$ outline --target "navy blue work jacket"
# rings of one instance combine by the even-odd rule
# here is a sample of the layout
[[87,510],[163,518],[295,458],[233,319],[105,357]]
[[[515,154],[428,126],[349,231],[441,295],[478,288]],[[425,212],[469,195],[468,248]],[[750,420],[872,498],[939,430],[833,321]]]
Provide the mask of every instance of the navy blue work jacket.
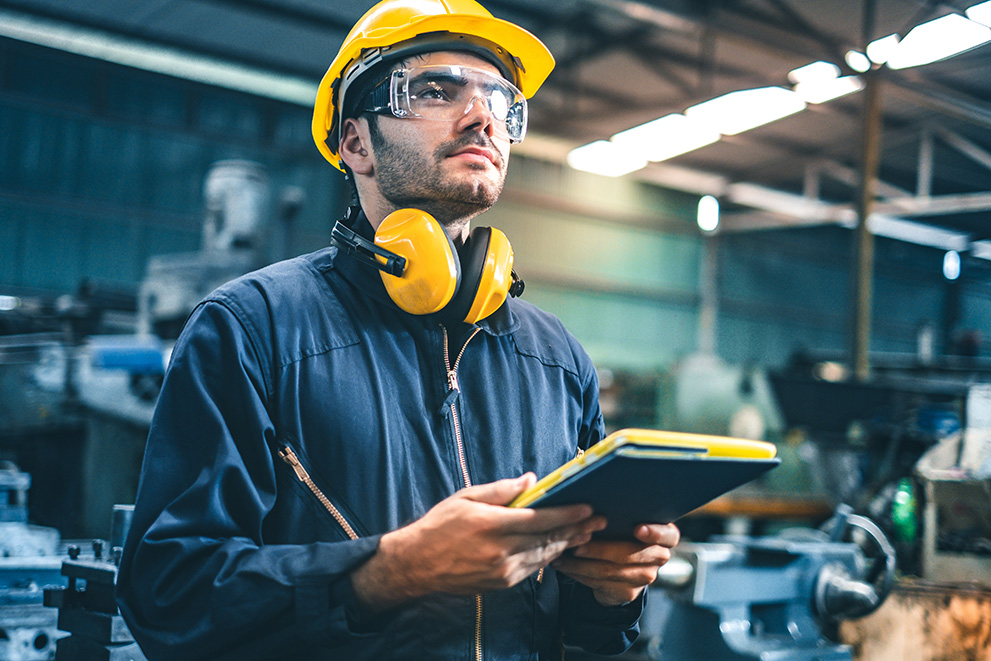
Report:
[[[636,637],[642,599],[619,609],[599,606],[589,589],[548,568],[510,589],[475,596],[430,595],[370,619],[358,614],[348,574],[375,552],[380,536],[422,516],[431,506],[470,483],[479,484],[532,471],[542,476],[603,436],[596,375],[587,354],[556,318],[521,300],[512,300],[478,326],[447,330],[433,318],[405,314],[390,300],[376,271],[331,248],[255,271],[218,289],[193,311],[173,352],[148,439],[133,522],[120,566],[117,596],[123,616],[148,659],[303,659],[560,659],[562,642],[600,653],[621,653]],[[459,359],[456,346],[470,336]]]

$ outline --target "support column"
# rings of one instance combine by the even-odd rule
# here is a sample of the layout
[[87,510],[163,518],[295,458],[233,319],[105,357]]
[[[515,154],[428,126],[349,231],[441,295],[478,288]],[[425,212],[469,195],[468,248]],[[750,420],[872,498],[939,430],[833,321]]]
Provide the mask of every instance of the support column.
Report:
[[855,234],[856,273],[853,318],[852,365],[857,381],[867,381],[870,375],[869,350],[871,327],[872,293],[874,254],[874,238],[868,226],[878,174],[882,123],[880,77],[868,73],[865,77],[866,81],[861,150],[861,176],[857,204],[858,219]]
[[703,235],[702,242],[702,253],[700,277],[700,300],[697,342],[697,349],[700,354],[711,355],[716,355],[716,330],[718,310],[718,287],[717,282],[718,248],[719,234]]

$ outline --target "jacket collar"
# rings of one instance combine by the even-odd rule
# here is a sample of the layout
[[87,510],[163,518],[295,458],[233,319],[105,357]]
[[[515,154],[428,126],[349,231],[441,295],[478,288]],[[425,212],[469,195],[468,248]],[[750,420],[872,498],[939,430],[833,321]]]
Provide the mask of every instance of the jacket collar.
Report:
[[[337,249],[336,254],[332,256],[333,266],[345,279],[360,291],[400,314],[408,314],[401,310],[392,300],[385,288],[379,270],[349,257],[344,251]],[[520,321],[513,309],[515,305],[511,297],[507,297],[506,302],[490,316],[474,325],[491,336],[509,335],[520,327]],[[364,238],[373,241],[375,232],[362,210],[350,228]],[[432,319],[439,323],[443,323],[438,315],[429,315],[426,319]]]

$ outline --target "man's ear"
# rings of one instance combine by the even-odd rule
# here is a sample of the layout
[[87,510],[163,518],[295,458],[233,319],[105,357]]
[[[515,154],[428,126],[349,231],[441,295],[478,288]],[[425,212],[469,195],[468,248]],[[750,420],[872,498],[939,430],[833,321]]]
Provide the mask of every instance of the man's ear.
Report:
[[367,119],[349,118],[342,123],[342,135],[339,150],[339,154],[341,158],[355,174],[370,175],[374,168],[374,156],[372,155],[370,135],[368,129]]

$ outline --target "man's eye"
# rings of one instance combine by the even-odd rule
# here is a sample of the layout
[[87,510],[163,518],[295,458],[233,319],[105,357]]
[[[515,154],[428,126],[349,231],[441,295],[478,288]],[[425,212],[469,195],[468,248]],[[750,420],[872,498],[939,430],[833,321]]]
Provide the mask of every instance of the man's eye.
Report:
[[419,91],[415,96],[417,98],[423,100],[449,100],[450,96],[444,89],[438,86],[427,86]]

